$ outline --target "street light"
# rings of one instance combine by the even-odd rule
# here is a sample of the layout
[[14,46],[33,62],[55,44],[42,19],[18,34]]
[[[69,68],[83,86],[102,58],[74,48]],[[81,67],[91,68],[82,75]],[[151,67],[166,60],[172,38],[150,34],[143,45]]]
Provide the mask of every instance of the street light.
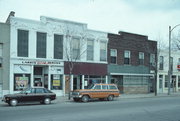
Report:
[[180,26],[180,24],[179,24],[175,26],[171,29],[171,26],[169,26],[169,66],[168,75],[169,79],[168,84],[168,95],[170,95],[171,82],[172,78],[171,80],[172,76],[172,72],[171,63],[171,32],[178,26]]

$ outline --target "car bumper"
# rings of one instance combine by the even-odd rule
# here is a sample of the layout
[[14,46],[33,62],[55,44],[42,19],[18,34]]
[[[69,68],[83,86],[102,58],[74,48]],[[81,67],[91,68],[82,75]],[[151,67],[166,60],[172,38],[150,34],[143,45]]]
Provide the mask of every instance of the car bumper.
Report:
[[72,98],[81,98],[83,96],[81,95],[72,95]]

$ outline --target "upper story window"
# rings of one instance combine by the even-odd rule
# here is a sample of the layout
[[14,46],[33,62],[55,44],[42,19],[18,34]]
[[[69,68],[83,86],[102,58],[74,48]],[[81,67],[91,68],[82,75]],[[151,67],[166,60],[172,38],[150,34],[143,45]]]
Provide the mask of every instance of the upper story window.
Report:
[[2,67],[2,50],[3,52],[2,48],[3,49],[2,45],[4,45],[0,43],[0,67]]
[[128,64],[129,66],[130,62],[130,51],[126,50],[124,52],[124,64]]
[[142,65],[144,64],[144,53],[143,52],[139,52],[139,64]]
[[46,35],[48,34],[45,33],[37,32],[37,42],[36,55],[37,58],[46,58]]
[[113,64],[117,64],[117,49],[111,49],[110,52],[110,60],[111,58],[110,63]]
[[164,68],[164,57],[162,56],[160,56],[159,61],[159,70],[163,70]]
[[93,60],[94,58],[94,44],[93,40],[87,40],[87,60]]
[[54,59],[63,59],[63,35],[59,35],[55,34],[54,37]]
[[100,42],[100,61],[107,61],[107,46],[106,42]]
[[28,57],[28,47],[29,35],[29,31],[25,30],[17,30],[17,56],[22,57]]
[[72,49],[73,53],[72,51],[73,57],[73,59],[78,60],[76,59],[80,59],[80,38],[71,38],[73,39],[72,42]]
[[150,64],[151,66],[155,66],[155,54],[150,54]]

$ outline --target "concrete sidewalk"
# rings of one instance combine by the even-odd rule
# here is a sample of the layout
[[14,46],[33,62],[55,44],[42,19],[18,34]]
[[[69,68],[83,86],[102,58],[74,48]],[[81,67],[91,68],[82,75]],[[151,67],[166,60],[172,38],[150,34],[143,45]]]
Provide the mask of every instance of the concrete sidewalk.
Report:
[[[157,94],[157,95],[156,97],[154,93],[142,94],[121,94],[120,97],[119,96],[116,100],[126,99],[130,99],[143,98],[148,98],[163,97],[167,97],[180,96],[180,92],[174,92],[176,93],[172,93],[169,95],[166,93],[161,93]],[[73,101],[72,97],[70,101],[68,98],[68,96],[58,96],[56,100],[52,102],[57,103],[59,103],[66,102],[64,103],[69,102],[73,102]]]

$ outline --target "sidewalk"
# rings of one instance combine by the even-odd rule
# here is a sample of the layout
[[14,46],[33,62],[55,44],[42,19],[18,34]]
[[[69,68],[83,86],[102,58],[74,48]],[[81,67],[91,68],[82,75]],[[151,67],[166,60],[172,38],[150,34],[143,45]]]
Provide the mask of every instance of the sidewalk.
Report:
[[[125,99],[129,99],[144,98],[151,98],[155,97],[153,98],[158,97],[169,97],[180,96],[180,92],[173,92],[175,93],[171,93],[169,96],[167,93],[161,93],[157,94],[157,95],[156,97],[154,93],[144,94],[121,94],[120,97],[117,98],[117,100]],[[57,103],[68,102],[72,102],[73,101],[72,97],[70,101],[68,98],[68,96],[58,96],[56,100],[52,102]]]

